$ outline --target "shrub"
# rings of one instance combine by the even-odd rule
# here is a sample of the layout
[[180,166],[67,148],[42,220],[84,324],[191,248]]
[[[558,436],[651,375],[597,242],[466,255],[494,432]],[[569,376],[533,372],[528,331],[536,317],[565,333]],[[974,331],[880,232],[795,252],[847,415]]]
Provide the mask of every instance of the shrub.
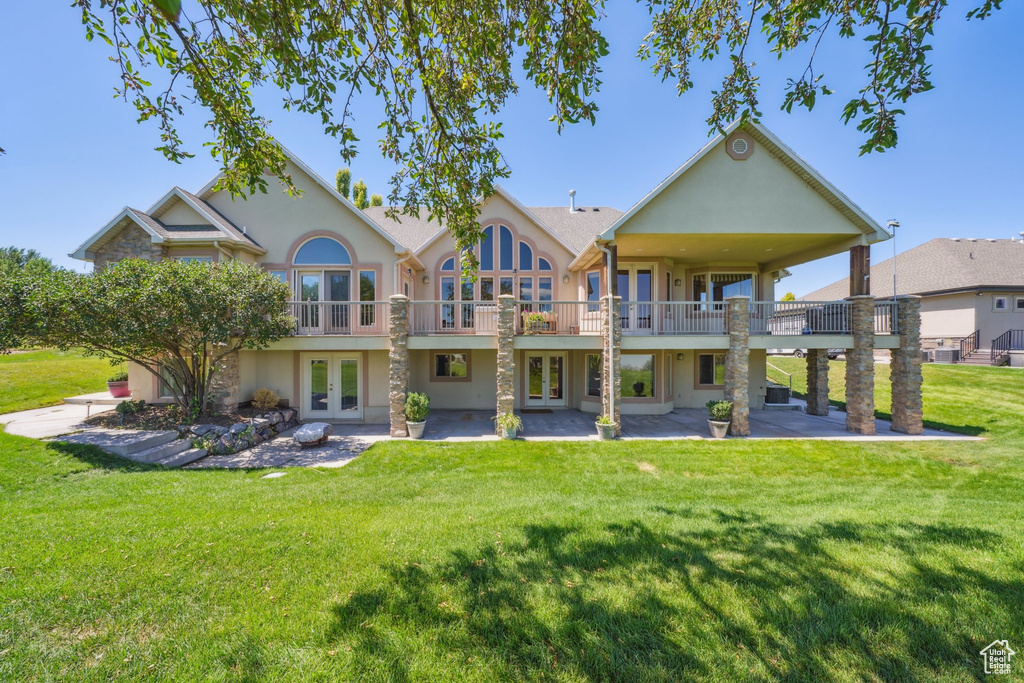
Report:
[[134,414],[139,412],[145,408],[146,404],[144,400],[131,400],[130,399],[118,403],[115,409],[118,414],[122,416]]
[[275,408],[279,405],[280,399],[278,395],[273,390],[266,388],[261,388],[256,390],[251,401],[251,405],[255,408],[261,410],[270,410]]
[[128,381],[128,371],[123,369],[118,371],[107,379],[108,382],[123,382]]
[[614,423],[611,418],[607,415],[602,415],[596,420],[597,424],[604,425],[613,425]]
[[509,413],[494,417],[496,433],[500,436],[507,430],[514,430],[521,432],[525,431],[522,421],[520,416],[513,413]]
[[430,399],[424,394],[416,392],[412,392],[407,395],[405,407],[405,412],[407,420],[414,423],[424,421],[430,411]]
[[723,422],[727,422],[731,421],[731,415],[733,406],[732,402],[724,400],[712,400],[707,402],[706,407],[708,411],[709,418],[714,421]]

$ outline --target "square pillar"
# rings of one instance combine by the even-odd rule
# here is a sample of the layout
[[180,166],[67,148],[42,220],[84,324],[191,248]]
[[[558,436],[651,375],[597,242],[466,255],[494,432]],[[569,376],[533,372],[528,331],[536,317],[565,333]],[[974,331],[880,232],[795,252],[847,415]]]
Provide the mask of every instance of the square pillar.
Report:
[[516,298],[511,295],[498,295],[497,347],[497,406],[496,415],[499,417],[513,413],[515,406],[514,379],[515,375],[515,359],[514,340],[516,328]]
[[915,296],[897,297],[897,328],[900,340],[899,348],[891,350],[891,386],[892,392],[891,431],[909,434],[923,434],[922,378],[922,358],[920,338],[920,298]]
[[749,420],[749,342],[750,302],[748,297],[738,296],[726,299],[727,326],[729,337],[729,348],[726,354],[725,363],[724,391],[725,399],[733,404],[732,419],[728,434],[735,436],[746,436],[750,435]]
[[850,305],[850,317],[854,340],[854,347],[846,352],[846,427],[848,431],[864,435],[875,435],[874,368],[874,297],[867,295],[846,298]]
[[[615,434],[621,437],[621,340],[622,334],[620,313],[621,309],[621,296],[606,296],[601,299],[600,309],[602,337],[602,415],[610,416],[616,426]],[[610,359],[608,352],[609,324],[611,324],[612,353]],[[610,410],[613,396],[614,398],[614,414],[610,415]],[[611,321],[609,321],[609,302],[612,306],[611,313]]]
[[405,412],[405,403],[408,390],[409,370],[408,333],[409,329],[408,298],[403,295],[394,295],[390,297],[389,334],[390,345],[389,358],[389,397],[390,433],[392,437],[407,437],[407,422]]
[[824,416],[829,415],[829,362],[827,349],[808,349],[806,358],[807,376],[806,413],[811,415]]

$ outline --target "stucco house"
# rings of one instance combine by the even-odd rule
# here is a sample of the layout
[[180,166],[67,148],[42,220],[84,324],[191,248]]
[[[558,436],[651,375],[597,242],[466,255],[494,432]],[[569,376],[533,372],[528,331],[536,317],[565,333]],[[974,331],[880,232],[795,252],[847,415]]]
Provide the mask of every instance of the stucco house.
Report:
[[[477,252],[481,267],[474,282],[462,279],[453,240],[440,225],[416,218],[387,219],[383,207],[360,211],[291,153],[288,171],[304,193],[298,200],[280,193],[258,194],[243,201],[213,190],[216,178],[193,194],[176,187],[146,211],[126,208],[71,254],[101,267],[124,257],[238,259],[257,263],[292,287],[295,333],[262,352],[241,352],[221,371],[231,390],[225,404],[248,400],[257,387],[270,387],[299,410],[302,419],[390,423],[393,435],[405,435],[403,403],[407,390],[427,393],[435,409],[477,409],[496,406],[498,414],[528,408],[568,409],[598,414],[661,414],[725,396],[735,402],[733,433],[745,434],[747,412],[765,407],[767,348],[811,348],[807,370],[816,378],[807,411],[828,411],[827,388],[820,381],[828,348],[850,349],[847,428],[873,432],[872,351],[909,349],[906,371],[893,376],[909,397],[893,422],[898,431],[920,432],[920,374],[915,372],[916,301],[876,303],[860,284],[824,307],[775,301],[775,283],[790,266],[849,250],[853,269],[866,269],[869,245],[889,238],[885,230],[761,125],[733,125],[693,156],[626,212],[594,204],[528,208],[501,187],[478,207],[484,237]],[[157,383],[145,372],[129,372],[134,397],[160,401]]]
[[[936,238],[896,256],[896,285],[899,295],[914,295],[921,298],[921,346],[938,360],[1001,365],[1012,358],[1018,363],[1024,364],[1024,355],[1012,352],[1024,352],[1024,239]],[[891,300],[893,296],[893,258],[870,266],[871,287],[877,298]],[[849,288],[849,278],[844,278],[807,295],[804,299],[817,301],[841,295]]]

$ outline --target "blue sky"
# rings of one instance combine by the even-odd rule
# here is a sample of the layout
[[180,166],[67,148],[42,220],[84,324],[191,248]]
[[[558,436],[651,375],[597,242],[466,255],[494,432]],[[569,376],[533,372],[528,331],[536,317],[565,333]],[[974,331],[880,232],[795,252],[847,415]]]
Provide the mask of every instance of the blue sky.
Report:
[[[1009,3],[988,22],[965,22],[963,3],[951,3],[935,37],[933,91],[913,98],[900,128],[900,147],[887,153],[858,157],[861,134],[838,120],[842,105],[860,86],[866,55],[860,41],[826,40],[816,65],[837,94],[820,101],[814,112],[779,112],[786,78],[800,75],[802,54],[779,61],[762,50],[758,58],[764,124],[879,222],[900,219],[899,251],[941,236],[1009,238],[1024,229],[1019,203],[1024,172],[1024,131],[1016,119],[1024,106],[1017,41],[1024,24],[1024,3]],[[0,145],[9,151],[0,160],[0,244],[34,248],[65,266],[83,267],[65,255],[127,205],[146,209],[173,185],[197,190],[217,173],[217,164],[203,149],[205,113],[193,108],[180,123],[196,159],[174,166],[152,149],[158,142],[155,125],[136,125],[134,107],[112,97],[116,74],[103,44],[85,42],[77,12],[63,3],[8,3],[0,16]],[[719,83],[725,61],[696,68],[694,90],[679,99],[672,83],[661,83],[634,54],[648,22],[646,11],[634,3],[612,0],[602,26],[612,51],[606,60],[597,126],[577,125],[558,135],[547,119],[551,111],[542,94],[522,83],[521,93],[506,108],[504,152],[513,174],[503,185],[527,205],[565,205],[569,188],[576,189],[580,203],[609,205],[626,210],[706,143],[710,92]],[[335,141],[321,133],[314,119],[281,111],[272,92],[260,96],[277,138],[328,179],[340,164]],[[377,111],[371,99],[358,104],[356,128],[364,143],[352,171],[385,196],[391,169],[374,145]],[[846,275],[848,258],[843,254],[792,269],[795,274],[780,286],[799,295]],[[875,263],[891,255],[891,242],[873,248]],[[46,27],[46,40],[25,27]]]

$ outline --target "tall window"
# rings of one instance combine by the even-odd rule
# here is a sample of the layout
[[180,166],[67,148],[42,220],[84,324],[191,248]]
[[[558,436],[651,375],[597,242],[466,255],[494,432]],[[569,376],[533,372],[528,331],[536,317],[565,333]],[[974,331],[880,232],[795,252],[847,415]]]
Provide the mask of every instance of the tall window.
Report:
[[510,229],[505,226],[500,226],[500,269],[510,271],[514,269],[514,256],[513,252],[514,246],[514,240]]
[[494,267],[494,242],[493,238],[494,226],[490,225],[483,229],[483,235],[480,245],[480,269],[484,271],[491,271]]
[[533,271],[533,252],[531,247],[526,242],[520,241],[519,246],[519,271]]
[[655,396],[655,356],[646,354],[623,354],[620,361],[621,375],[621,383],[620,394],[622,398],[650,398]]
[[602,354],[588,354],[586,357],[586,395],[592,397],[601,397],[602,372]]
[[599,271],[591,271],[586,274],[587,291],[586,294],[587,301],[595,303],[588,305],[587,310],[591,312],[599,311],[599,307],[597,303],[600,299],[600,275]]
[[480,299],[483,301],[494,301],[494,277],[480,277]]
[[694,275],[693,284],[694,299],[698,301],[721,302],[732,296],[745,296],[753,298],[754,286],[755,286],[754,275],[749,273],[713,273]]
[[[538,282],[537,298],[539,302],[552,301],[552,278],[548,277],[539,277]],[[542,304],[538,307],[541,312],[549,312],[553,310],[552,304]]]
[[499,282],[500,290],[500,295],[514,295],[513,282],[513,277],[501,277]]
[[700,354],[698,357],[698,384],[704,386],[724,386],[725,364],[725,353],[713,353],[711,354]]
[[[376,301],[376,272],[371,270],[359,270],[359,293],[361,302],[372,302]],[[371,305],[360,305],[360,325],[365,326],[373,326],[375,323],[375,307]]]

